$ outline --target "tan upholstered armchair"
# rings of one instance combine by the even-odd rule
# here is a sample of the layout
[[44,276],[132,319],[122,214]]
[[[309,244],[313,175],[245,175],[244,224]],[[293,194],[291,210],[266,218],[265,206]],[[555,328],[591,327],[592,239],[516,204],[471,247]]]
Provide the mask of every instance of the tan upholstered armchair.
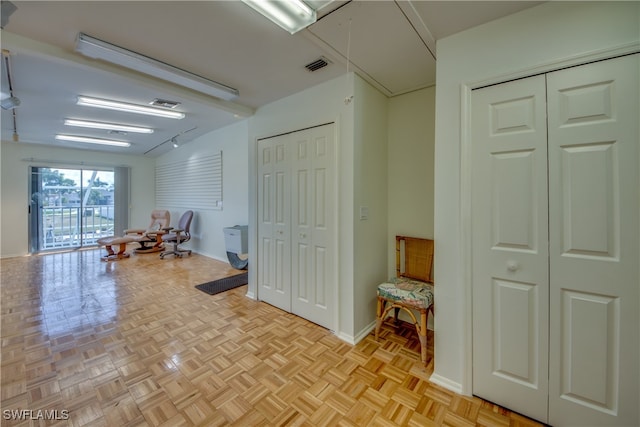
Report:
[[153,210],[151,213],[151,221],[148,227],[144,229],[126,229],[124,232],[125,236],[132,237],[134,241],[140,244],[140,247],[135,249],[135,253],[149,253],[158,252],[164,249],[162,238],[162,235],[167,233],[163,228],[169,227],[170,221],[170,212],[167,210]]

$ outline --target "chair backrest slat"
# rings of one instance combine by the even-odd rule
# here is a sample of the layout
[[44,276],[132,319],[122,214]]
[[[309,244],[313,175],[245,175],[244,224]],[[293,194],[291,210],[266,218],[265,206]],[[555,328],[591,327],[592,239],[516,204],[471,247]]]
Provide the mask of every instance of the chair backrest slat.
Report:
[[396,236],[396,268],[398,277],[405,277],[426,282],[433,283],[433,272],[434,240],[403,236]]

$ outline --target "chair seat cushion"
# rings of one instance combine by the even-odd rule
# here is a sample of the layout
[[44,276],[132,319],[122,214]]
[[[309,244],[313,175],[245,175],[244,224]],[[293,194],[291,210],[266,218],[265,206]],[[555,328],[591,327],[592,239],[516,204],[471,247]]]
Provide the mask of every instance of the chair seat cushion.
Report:
[[98,244],[104,246],[108,246],[113,245],[130,243],[135,241],[135,239],[131,237],[127,236],[108,236],[98,239],[97,242]]
[[428,283],[407,278],[401,277],[394,277],[388,281],[379,285],[378,284],[377,295],[391,301],[413,306],[419,309],[428,309],[433,303],[434,298],[433,291],[433,285]]

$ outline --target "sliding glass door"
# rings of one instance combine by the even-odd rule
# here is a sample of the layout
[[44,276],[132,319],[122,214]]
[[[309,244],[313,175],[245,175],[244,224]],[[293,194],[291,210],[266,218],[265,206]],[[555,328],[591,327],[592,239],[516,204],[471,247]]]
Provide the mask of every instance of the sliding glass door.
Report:
[[113,170],[74,169],[43,167],[31,167],[29,221],[30,252],[34,253],[61,248],[77,248],[94,245],[100,237],[114,234],[115,207],[114,198],[115,190]]

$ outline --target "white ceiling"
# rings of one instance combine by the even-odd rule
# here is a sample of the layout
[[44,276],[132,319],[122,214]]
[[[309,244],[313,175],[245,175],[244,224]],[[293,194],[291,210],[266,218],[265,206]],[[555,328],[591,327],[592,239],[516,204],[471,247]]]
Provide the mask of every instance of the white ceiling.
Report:
[[[261,106],[344,74],[350,68],[390,97],[435,84],[436,40],[541,3],[522,1],[333,1],[319,11],[319,21],[293,36],[276,26],[239,1],[69,1],[12,1],[17,7],[2,32],[1,47],[9,52],[14,94],[22,103],[16,110],[2,110],[2,141],[12,141],[14,112],[19,144],[34,143],[113,152],[156,156],[173,149],[168,141],[175,135],[182,145],[199,136],[247,117]],[[86,58],[73,50],[79,31],[240,90],[240,96],[231,102],[214,98],[110,64]],[[121,138],[133,144],[128,149],[55,141],[54,134],[63,133],[109,138],[106,132],[63,126],[64,118],[72,118],[152,126],[156,131],[150,135],[129,134]],[[186,113],[184,120],[161,119],[107,111],[92,110],[74,105],[78,94],[142,104],[158,98],[181,102],[177,109]],[[308,72],[304,66],[322,56],[329,60],[330,65],[315,72]],[[2,75],[2,98],[8,97],[7,78]],[[308,2],[322,5],[327,1]]]

